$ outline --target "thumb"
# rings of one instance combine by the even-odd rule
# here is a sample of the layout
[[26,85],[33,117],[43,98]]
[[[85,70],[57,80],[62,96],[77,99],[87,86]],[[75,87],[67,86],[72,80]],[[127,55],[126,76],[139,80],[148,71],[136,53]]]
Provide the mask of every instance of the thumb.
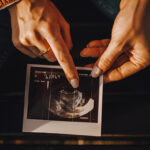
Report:
[[92,70],[91,74],[93,78],[95,78],[107,71],[112,65],[117,58],[123,51],[122,51],[124,44],[124,43],[119,40],[117,41],[111,40],[111,41],[104,53],[101,55],[95,64]]

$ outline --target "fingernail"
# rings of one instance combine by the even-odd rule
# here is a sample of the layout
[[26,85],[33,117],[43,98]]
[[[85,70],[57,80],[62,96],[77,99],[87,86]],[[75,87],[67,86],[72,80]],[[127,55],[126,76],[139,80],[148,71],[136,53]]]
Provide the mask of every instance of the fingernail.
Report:
[[77,79],[73,79],[70,81],[70,85],[71,84],[73,88],[78,88],[79,86],[79,81]]
[[82,57],[85,57],[84,53],[80,53],[81,58]]
[[81,57],[86,57],[85,52],[83,51],[81,51],[80,54]]
[[97,78],[98,76],[102,74],[102,70],[100,69],[96,66],[94,66],[94,68],[92,70],[91,75],[93,78]]

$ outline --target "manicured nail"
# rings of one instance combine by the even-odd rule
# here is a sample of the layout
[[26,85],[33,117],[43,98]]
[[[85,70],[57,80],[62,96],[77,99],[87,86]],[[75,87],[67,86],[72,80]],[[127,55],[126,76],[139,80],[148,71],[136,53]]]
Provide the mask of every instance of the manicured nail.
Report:
[[79,81],[77,79],[73,79],[70,81],[70,85],[71,84],[73,88],[78,88],[79,86]]
[[98,76],[102,74],[102,70],[100,69],[96,66],[94,66],[94,68],[92,70],[91,75],[93,78],[97,78]]

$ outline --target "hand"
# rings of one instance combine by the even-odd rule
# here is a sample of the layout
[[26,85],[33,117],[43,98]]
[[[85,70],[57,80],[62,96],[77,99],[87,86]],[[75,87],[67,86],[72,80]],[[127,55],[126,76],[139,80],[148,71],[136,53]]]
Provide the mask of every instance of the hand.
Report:
[[122,0],[120,6],[120,11],[115,20],[112,31],[111,41],[107,40],[94,41],[89,44],[88,43],[88,48],[86,48],[81,52],[81,56],[88,57],[94,56],[99,57],[99,58],[95,64],[91,74],[92,74],[93,77],[97,77],[101,74],[103,73],[104,75],[104,79],[105,83],[120,80],[129,76],[141,70],[150,64],[150,10],[150,0],[133,0],[135,1],[127,0]]
[[55,6],[50,0],[23,0],[9,8],[9,11],[11,16],[12,36],[12,40],[15,47],[23,53],[33,58],[38,57],[40,53],[44,55],[41,55],[46,59],[51,62],[58,60],[59,63],[63,69],[68,80],[74,88],[77,88],[79,83],[79,79],[74,63],[70,54],[69,51],[72,47],[72,43],[70,33],[70,27],[59,11]]

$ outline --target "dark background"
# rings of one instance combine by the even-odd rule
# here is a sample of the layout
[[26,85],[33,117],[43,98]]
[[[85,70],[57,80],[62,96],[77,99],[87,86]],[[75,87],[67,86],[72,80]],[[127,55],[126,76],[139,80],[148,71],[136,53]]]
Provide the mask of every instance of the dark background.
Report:
[[[104,85],[103,108],[102,134],[103,136],[107,135],[111,136],[107,140],[115,140],[111,137],[115,135],[135,135],[139,136],[144,135],[150,135],[150,85],[150,69],[148,66],[147,68],[134,75],[123,80],[117,82]],[[0,62],[1,67],[0,74],[0,135],[1,139],[7,139],[5,140],[20,138],[24,138],[25,134],[21,133],[24,99],[24,92],[26,72],[26,63],[45,64],[53,64],[44,60],[38,59],[31,59],[26,56],[22,54],[13,47],[11,40],[11,31],[8,10],[4,10],[0,12]],[[76,65],[81,66],[96,60],[90,59],[80,58],[79,54],[82,49],[89,41],[97,39],[109,38],[110,37],[112,25],[113,21],[109,19],[95,7],[91,1],[87,0],[61,0],[55,2],[57,6],[61,11],[64,16],[69,22],[71,25],[71,31],[74,47],[71,52]],[[32,141],[37,136],[39,140],[44,137],[41,135],[32,135]],[[27,140],[31,135],[29,133]],[[119,140],[123,139],[119,136]],[[137,140],[143,140],[143,138]],[[48,139],[49,135],[46,136]]]

